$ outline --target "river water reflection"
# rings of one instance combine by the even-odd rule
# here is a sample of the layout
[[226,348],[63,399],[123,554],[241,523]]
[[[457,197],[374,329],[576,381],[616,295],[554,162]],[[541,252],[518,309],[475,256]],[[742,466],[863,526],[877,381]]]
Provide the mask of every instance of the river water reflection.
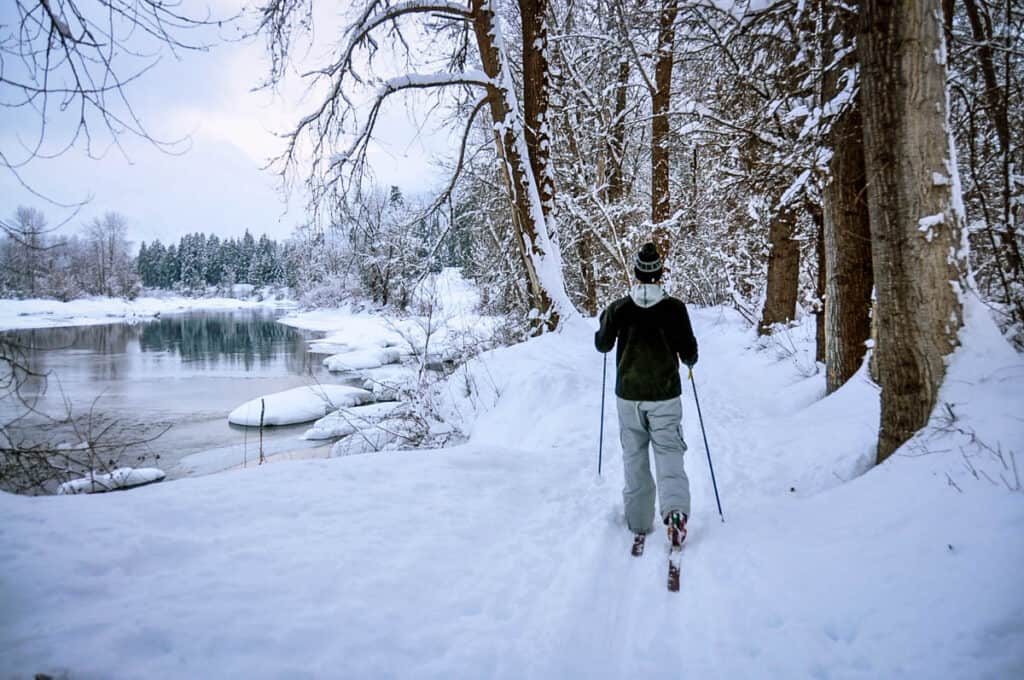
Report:
[[[41,411],[61,413],[65,398],[79,415],[92,409],[117,418],[128,427],[154,422],[171,424],[171,430],[148,446],[149,462],[159,455],[158,465],[172,478],[192,472],[177,465],[184,457],[201,451],[255,445],[255,432],[227,424],[227,414],[242,402],[266,394],[318,381],[337,382],[321,367],[320,358],[309,353],[307,344],[315,335],[275,322],[285,311],[267,309],[226,312],[192,312],[176,314],[145,322],[15,331],[4,333],[24,348],[29,365],[36,371],[49,373],[47,388],[40,400]],[[296,438],[306,426],[268,429],[264,445],[278,451],[309,446]],[[6,423],[16,406],[0,401],[0,410]],[[28,394],[42,392],[35,385]]]

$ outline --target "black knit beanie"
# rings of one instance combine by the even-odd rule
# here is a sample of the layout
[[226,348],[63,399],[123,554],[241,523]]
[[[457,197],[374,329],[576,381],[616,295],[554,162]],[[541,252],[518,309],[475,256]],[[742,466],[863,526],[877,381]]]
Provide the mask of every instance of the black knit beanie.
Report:
[[643,245],[635,257],[634,272],[637,279],[642,283],[653,283],[660,280],[663,272],[661,259],[657,249],[654,243],[648,242]]

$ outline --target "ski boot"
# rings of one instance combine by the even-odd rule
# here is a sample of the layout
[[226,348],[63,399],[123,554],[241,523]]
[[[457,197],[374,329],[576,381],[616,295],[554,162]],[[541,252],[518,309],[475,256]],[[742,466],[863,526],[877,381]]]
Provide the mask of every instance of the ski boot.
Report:
[[667,527],[668,538],[672,549],[676,550],[680,549],[687,536],[686,521],[687,523],[687,515],[677,510],[673,510],[665,519]]

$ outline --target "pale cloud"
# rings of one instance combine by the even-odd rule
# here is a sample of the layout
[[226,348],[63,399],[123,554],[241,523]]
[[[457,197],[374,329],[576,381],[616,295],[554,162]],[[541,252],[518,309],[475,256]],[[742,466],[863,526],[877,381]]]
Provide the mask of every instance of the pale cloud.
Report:
[[283,148],[283,141],[272,133],[260,119],[240,112],[205,110],[193,107],[183,107],[170,112],[168,124],[178,129],[188,130],[196,145],[204,144],[209,141],[231,144],[251,159],[256,166],[264,166],[267,161],[280,153]]

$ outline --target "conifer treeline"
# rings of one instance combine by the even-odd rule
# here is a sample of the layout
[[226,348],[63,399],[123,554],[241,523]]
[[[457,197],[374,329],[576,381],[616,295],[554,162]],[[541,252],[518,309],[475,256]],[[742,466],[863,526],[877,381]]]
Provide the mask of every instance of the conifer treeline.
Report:
[[222,239],[215,234],[193,233],[182,236],[177,244],[164,245],[159,239],[149,244],[141,243],[136,261],[136,268],[143,286],[169,289],[180,288],[193,290],[213,286],[229,286],[240,283],[257,285],[294,285],[294,250],[286,243],[282,245],[263,234],[257,241],[248,230],[241,238]]

